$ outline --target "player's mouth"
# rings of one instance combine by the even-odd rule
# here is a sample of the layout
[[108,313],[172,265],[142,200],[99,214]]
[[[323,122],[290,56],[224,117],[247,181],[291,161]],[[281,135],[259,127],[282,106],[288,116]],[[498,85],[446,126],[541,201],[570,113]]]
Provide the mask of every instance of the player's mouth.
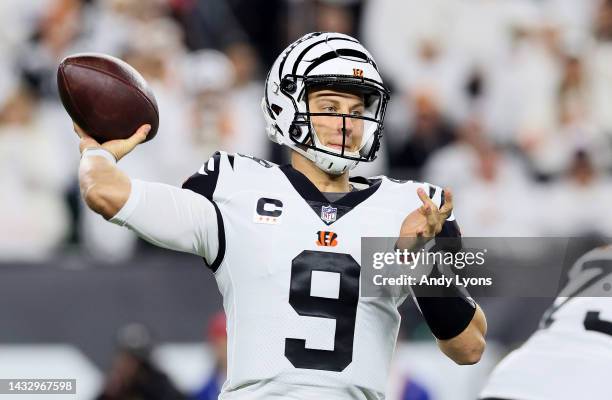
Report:
[[[342,144],[333,144],[331,143],[326,146],[329,147],[339,152],[341,152],[343,148]],[[345,151],[350,151],[350,147],[349,145],[345,145],[344,148]]]

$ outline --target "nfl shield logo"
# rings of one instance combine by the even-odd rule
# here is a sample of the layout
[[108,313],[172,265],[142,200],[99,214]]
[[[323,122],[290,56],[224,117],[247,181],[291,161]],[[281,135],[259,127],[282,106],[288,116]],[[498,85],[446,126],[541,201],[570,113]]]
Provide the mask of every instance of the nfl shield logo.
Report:
[[337,217],[337,208],[335,208],[331,206],[322,206],[321,213],[321,219],[327,223],[330,223],[335,221]]

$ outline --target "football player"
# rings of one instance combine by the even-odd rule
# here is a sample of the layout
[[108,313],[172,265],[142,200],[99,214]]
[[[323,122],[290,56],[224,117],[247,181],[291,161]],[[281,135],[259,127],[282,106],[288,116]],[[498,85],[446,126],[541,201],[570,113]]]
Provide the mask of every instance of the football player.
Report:
[[550,309],[544,314],[539,329],[518,349],[506,356],[494,370],[481,394],[483,400],[572,400],[576,399],[605,400],[611,397],[608,381],[612,367],[612,300],[609,296],[612,285],[612,245],[592,250],[581,257],[571,268],[568,283]]
[[[280,166],[247,155],[216,152],[181,188],[129,178],[114,165],[146,137],[148,126],[141,127],[131,138],[99,144],[77,127],[82,155],[79,173],[82,194],[89,207],[113,223],[125,226],[155,245],[201,256],[214,274],[223,298],[228,334],[228,375],[220,397],[226,399],[265,399],[275,398],[316,399],[384,399],[388,372],[401,320],[397,308],[403,299],[360,297],[361,237],[402,236],[424,243],[439,234],[460,235],[453,215],[451,193],[426,183],[400,182],[383,177],[368,179],[349,179],[349,171],[358,163],[375,159],[382,134],[385,111],[389,96],[371,54],[355,39],[344,34],[316,32],[294,41],[278,58],[267,76],[262,104],[269,138],[292,149],[291,164]],[[478,362],[484,349],[485,317],[478,305],[463,295],[434,298],[423,296],[416,301],[444,353],[460,365]]]

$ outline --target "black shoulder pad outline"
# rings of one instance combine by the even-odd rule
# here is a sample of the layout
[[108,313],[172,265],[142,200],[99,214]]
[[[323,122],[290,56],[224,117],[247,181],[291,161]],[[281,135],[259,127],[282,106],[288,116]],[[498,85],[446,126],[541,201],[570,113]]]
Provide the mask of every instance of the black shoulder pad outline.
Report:
[[[201,195],[210,201],[213,205],[215,209],[217,219],[218,235],[218,240],[219,246],[217,255],[214,261],[210,264],[203,258],[205,265],[215,273],[225,257],[226,242],[224,222],[219,208],[213,199],[213,195],[218,181],[221,165],[222,152],[217,151],[211,157],[202,167],[201,169],[190,177],[182,184],[182,188],[190,190]],[[234,160],[232,155],[228,155],[228,160],[232,169]]]
[[222,216],[220,211],[216,203],[213,200],[212,203],[216,212],[218,231],[218,240],[219,246],[217,256],[213,262],[210,265],[204,257],[203,259],[207,267],[215,274],[223,260],[225,255],[226,247],[226,240],[224,224]]
[[[200,169],[200,170],[191,176],[182,184],[182,188],[191,190],[205,197],[211,201],[213,201],[213,195],[216,188],[220,172],[221,165],[221,161],[223,154],[217,150],[211,157]],[[227,155],[230,165],[233,169],[233,155]]]

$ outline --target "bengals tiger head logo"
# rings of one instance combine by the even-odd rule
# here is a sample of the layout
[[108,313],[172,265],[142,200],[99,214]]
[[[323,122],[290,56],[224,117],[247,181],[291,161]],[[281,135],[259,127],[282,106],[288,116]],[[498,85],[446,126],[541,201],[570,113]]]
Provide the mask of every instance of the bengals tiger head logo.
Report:
[[363,78],[364,71],[361,69],[357,68],[353,68],[353,75],[354,77]]

